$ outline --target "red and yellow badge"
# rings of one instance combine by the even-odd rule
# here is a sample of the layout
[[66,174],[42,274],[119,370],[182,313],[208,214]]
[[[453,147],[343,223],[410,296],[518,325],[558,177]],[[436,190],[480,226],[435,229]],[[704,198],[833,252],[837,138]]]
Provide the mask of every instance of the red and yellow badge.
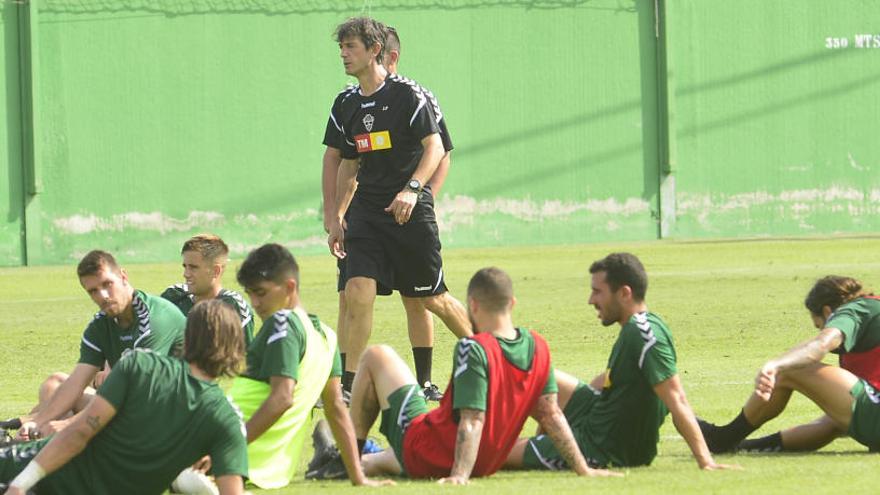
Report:
[[358,153],[362,153],[372,151],[388,149],[392,147],[389,131],[385,131],[360,134],[355,136],[355,141]]

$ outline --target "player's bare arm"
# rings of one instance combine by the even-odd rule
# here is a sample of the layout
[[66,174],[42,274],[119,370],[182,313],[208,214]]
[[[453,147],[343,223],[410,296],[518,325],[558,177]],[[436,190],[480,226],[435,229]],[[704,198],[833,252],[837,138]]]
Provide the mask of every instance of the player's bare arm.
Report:
[[574,438],[569,425],[558,405],[556,394],[544,394],[538,400],[531,412],[531,416],[538,421],[546,435],[550,438],[557,450],[568,465],[580,476],[621,476],[621,474],[602,469],[593,469],[588,466]]
[[454,461],[449,477],[440,479],[438,483],[444,483],[460,485],[468,484],[470,475],[474,467],[479,449],[486,412],[472,409],[459,409],[460,417],[457,433]]
[[329,234],[331,225],[335,217],[336,209],[336,184],[339,166],[342,159],[340,150],[330,146],[326,146],[322,161],[322,184],[323,206],[323,219],[325,232]]
[[844,337],[842,332],[835,328],[825,328],[814,338],[800,344],[784,354],[766,363],[757,375],[755,382],[755,393],[764,400],[769,400],[775,386],[777,373],[783,370],[803,367],[820,363],[827,353],[839,347],[843,342]]
[[92,382],[92,386],[96,389],[101,386],[106,379],[109,375],[112,370],[109,362],[105,360],[103,368],[97,372],[95,377]]
[[215,481],[220,495],[242,495],[244,492],[244,484],[241,476],[235,475],[224,475],[216,478]]
[[327,382],[321,394],[322,401],[324,405],[324,413],[352,484],[356,486],[373,486],[394,485],[392,480],[373,480],[366,477],[358,450],[354,427],[347,407],[343,401],[341,390],[341,381],[339,377],[331,377]]
[[293,393],[296,381],[289,377],[277,376],[270,376],[270,394],[264,401],[250,419],[246,422],[247,438],[247,442],[250,443],[257,439],[277,421],[293,404]]
[[98,371],[97,367],[88,364],[78,363],[69,376],[58,388],[45,407],[32,418],[24,423],[19,431],[18,436],[20,440],[30,440],[51,435],[65,428],[69,420],[61,419],[72,410],[86,388],[94,379]]
[[335,203],[336,207],[330,228],[328,243],[331,253],[338,258],[344,258],[345,254],[344,245],[344,236],[343,219],[353,196],[357,185],[356,179],[359,166],[359,161],[356,159],[343,159],[338,168],[336,187],[336,199]]
[[702,433],[697,423],[696,418],[688,402],[679,378],[677,374],[653,386],[654,391],[666,406],[672,417],[674,425],[679,433],[686,441],[700,468],[706,470],[729,469],[740,469],[740,466],[717,464],[709,451]]
[[[418,165],[411,178],[424,185],[433,175],[445,153],[439,133],[432,133],[421,140],[423,151]],[[418,193],[407,187],[395,195],[395,200],[384,210],[392,215],[397,223],[403,225],[409,220],[418,198]]]
[[[60,468],[85,449],[88,442],[104,428],[116,414],[116,409],[106,400],[100,396],[96,396],[94,400],[79,414],[75,418],[68,427],[57,434],[52,439],[28,465],[10,485],[24,493],[31,488],[44,477]],[[7,493],[18,493],[12,490]]]

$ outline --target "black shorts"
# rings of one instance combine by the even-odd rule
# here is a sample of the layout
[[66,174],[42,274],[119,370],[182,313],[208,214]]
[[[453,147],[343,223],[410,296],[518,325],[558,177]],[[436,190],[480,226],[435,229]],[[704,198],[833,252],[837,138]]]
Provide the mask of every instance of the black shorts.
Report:
[[396,289],[405,297],[424,297],[441,294],[447,291],[443,276],[441,250],[438,228],[433,213],[433,203],[430,193],[423,192],[410,221],[403,225],[397,225],[392,216],[382,211],[373,211],[353,205],[350,211],[345,241],[346,257],[345,270],[346,280],[353,277],[364,277],[377,280],[377,293],[382,294],[381,289]]
[[[339,259],[337,257],[337,291],[341,292],[345,290],[345,286],[348,280],[346,266],[346,262],[347,258]],[[384,296],[391,295],[393,291],[392,289],[377,282],[377,294]]]

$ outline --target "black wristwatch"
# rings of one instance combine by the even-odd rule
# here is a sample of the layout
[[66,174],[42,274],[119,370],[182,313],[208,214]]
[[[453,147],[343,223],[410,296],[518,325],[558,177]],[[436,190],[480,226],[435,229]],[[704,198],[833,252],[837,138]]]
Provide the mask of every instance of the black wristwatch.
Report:
[[420,181],[416,179],[410,179],[407,184],[407,188],[412,191],[417,193],[421,192],[422,188],[422,185]]

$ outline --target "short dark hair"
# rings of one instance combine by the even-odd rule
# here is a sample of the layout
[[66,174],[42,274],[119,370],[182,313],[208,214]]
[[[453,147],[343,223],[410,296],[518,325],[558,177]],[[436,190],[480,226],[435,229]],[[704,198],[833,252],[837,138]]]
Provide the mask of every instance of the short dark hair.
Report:
[[77,274],[79,278],[96,274],[103,269],[109,269],[118,274],[120,273],[120,268],[113,255],[108,252],[100,250],[92,250],[82,258],[77,267]]
[[239,372],[245,351],[240,319],[237,313],[226,303],[217,299],[198,302],[188,314],[185,332],[184,359],[188,362],[193,363],[211,377],[234,376]]
[[588,271],[592,274],[603,271],[606,275],[606,281],[614,292],[624,285],[631,288],[634,300],[639,302],[644,301],[648,285],[648,279],[644,267],[638,258],[634,254],[622,252],[623,253],[612,253],[600,260],[594,262]]
[[359,38],[367,49],[378,43],[380,46],[380,50],[376,57],[376,62],[381,63],[383,62],[386,49],[387,28],[384,24],[374,19],[367,17],[352,17],[336,27],[334,34],[336,41],[341,43],[345,39],[353,37]]
[[822,315],[822,308],[827,305],[833,311],[843,304],[865,295],[866,293],[861,282],[853,278],[844,276],[828,275],[816,281],[814,285],[808,293],[805,299],[804,303],[807,309],[814,315]]
[[204,258],[213,262],[219,259],[225,262],[229,251],[227,244],[218,236],[213,234],[199,234],[192,237],[185,242],[181,250],[181,255],[188,251],[193,251],[197,252]]
[[386,26],[386,44],[385,49],[386,53],[395,50],[400,52],[401,48],[400,39],[399,35],[396,29],[390,26]]
[[276,243],[268,243],[250,252],[238,270],[237,275],[237,281],[244,287],[252,287],[263,281],[271,281],[282,285],[287,279],[294,278],[299,285],[299,267],[295,259],[288,249]]
[[513,298],[513,288],[512,281],[508,274],[502,270],[496,267],[489,267],[478,270],[472,277],[468,285],[467,292],[467,296],[474,299],[487,310],[493,312],[501,312],[508,308],[510,303]]

